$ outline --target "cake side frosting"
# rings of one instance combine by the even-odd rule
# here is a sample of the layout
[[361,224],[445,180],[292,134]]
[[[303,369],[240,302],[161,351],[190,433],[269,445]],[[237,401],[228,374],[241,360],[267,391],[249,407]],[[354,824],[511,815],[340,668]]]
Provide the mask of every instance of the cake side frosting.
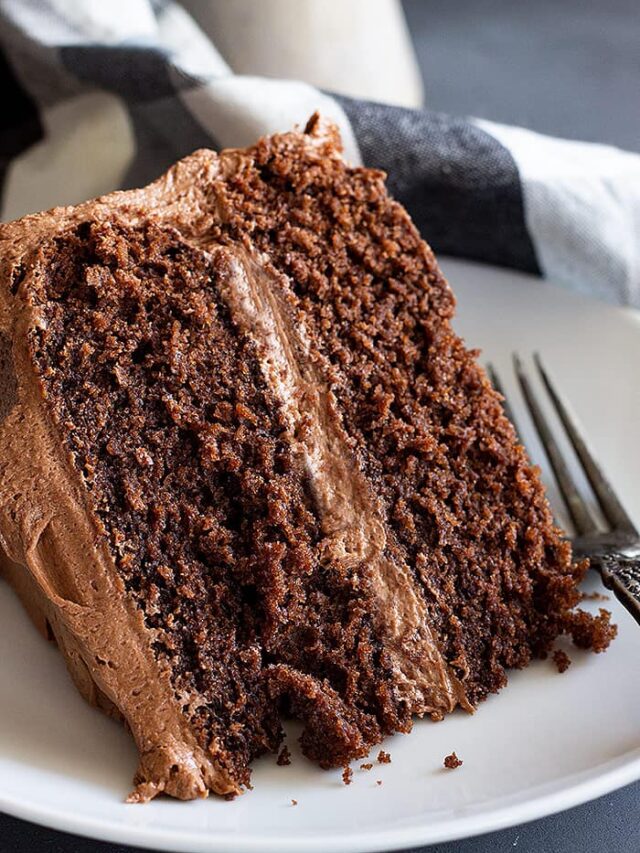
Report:
[[179,163],[148,189],[118,193],[74,207],[60,208],[0,226],[0,340],[2,347],[0,362],[0,443],[2,454],[0,468],[0,572],[15,589],[41,634],[57,642],[73,680],[85,699],[127,722],[141,754],[133,800],[146,800],[161,792],[183,799],[206,796],[209,790],[222,794],[238,794],[242,788],[215,760],[216,748],[202,749],[181,712],[166,670],[159,666],[151,649],[153,634],[146,628],[141,614],[126,597],[111,554],[98,535],[84,490],[48,414],[26,343],[34,319],[24,300],[32,277],[38,275],[38,247],[87,219],[106,221],[116,215],[126,221],[145,222],[158,207],[169,220],[178,206],[178,218],[186,217],[185,206],[194,210],[203,202],[194,190],[203,187],[194,175],[218,176],[217,159],[213,152],[200,152],[185,164]]
[[[183,799],[206,795],[209,788],[219,793],[236,793],[239,788],[215,762],[213,749],[208,755],[198,744],[177,709],[167,672],[157,666],[140,613],[128,602],[110,554],[92,522],[84,491],[45,409],[41,384],[35,375],[26,340],[35,320],[18,293],[7,299],[7,288],[0,290],[0,335],[12,342],[11,355],[4,363],[4,383],[11,382],[16,389],[10,405],[5,404],[0,423],[0,544],[4,557],[3,573],[21,597],[40,630],[56,639],[76,686],[88,701],[126,719],[140,751],[136,796],[144,799],[161,791]],[[28,276],[37,274],[37,263],[25,276],[21,286],[26,287]]]

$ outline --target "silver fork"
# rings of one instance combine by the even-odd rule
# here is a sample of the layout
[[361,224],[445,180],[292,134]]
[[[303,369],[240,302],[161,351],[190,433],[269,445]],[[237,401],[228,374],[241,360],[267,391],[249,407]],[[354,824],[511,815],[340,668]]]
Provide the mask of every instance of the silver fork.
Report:
[[[576,533],[572,541],[573,550],[577,558],[589,558],[591,566],[598,570],[606,587],[611,590],[634,618],[640,623],[640,535],[593,455],[563,400],[553,384],[538,354],[534,355],[533,360],[544,387],[589,482],[607,525],[607,530],[601,529],[576,484],[566,460],[548,422],[523,362],[515,353],[513,359],[514,370],[533,424],[550,463],[560,492],[564,500]],[[487,364],[487,372],[495,388],[503,396],[505,413],[518,431],[518,426],[498,375],[492,364]]]

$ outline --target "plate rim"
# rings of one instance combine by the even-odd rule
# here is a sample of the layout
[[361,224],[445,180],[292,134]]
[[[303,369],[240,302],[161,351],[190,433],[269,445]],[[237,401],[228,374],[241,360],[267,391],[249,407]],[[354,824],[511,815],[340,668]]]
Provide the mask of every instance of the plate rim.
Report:
[[230,849],[237,853],[299,853],[302,846],[309,853],[324,853],[328,848],[337,853],[379,853],[383,851],[407,850],[414,847],[454,841],[480,836],[550,816],[598,798],[640,779],[640,747],[606,763],[615,765],[603,773],[601,764],[585,772],[587,777],[575,783],[499,808],[463,817],[452,817],[432,825],[425,823],[385,830],[362,831],[302,838],[298,835],[243,836],[228,832],[207,836],[164,826],[160,829],[109,820],[101,820],[13,799],[0,791],[0,812],[55,830],[110,843],[124,844],[174,853],[221,853]]

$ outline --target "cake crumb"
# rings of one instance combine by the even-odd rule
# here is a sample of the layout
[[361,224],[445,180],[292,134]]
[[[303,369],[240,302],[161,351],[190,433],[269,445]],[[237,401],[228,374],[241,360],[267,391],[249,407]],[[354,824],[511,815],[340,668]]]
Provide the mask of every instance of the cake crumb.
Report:
[[593,592],[589,593],[581,592],[581,601],[610,601],[610,596],[597,592]]
[[368,771],[372,769],[373,767],[373,763],[365,763],[361,765],[360,764],[360,769],[363,770]]
[[383,764],[387,764],[391,763],[391,754],[382,750],[378,753],[377,759],[378,763]]
[[298,805],[298,801],[297,800],[292,798],[291,800],[291,804],[292,806],[296,806]]
[[455,769],[459,767],[463,764],[462,760],[457,757],[455,750],[449,755],[444,758],[443,764],[445,768],[450,769]]
[[571,664],[571,660],[564,650],[556,649],[552,654],[552,658],[557,668],[559,673],[564,673],[568,669]]
[[376,785],[381,786],[383,784],[382,781],[383,780],[376,780]]
[[278,766],[287,766],[291,764],[291,755],[288,748],[285,744],[281,750],[277,758],[277,762],[276,762]]
[[351,767],[347,766],[343,768],[342,778],[344,785],[350,785],[352,781],[353,776],[353,772]]
[[605,651],[617,634],[617,626],[610,622],[611,613],[600,607],[598,616],[594,616],[584,611],[571,612],[568,622],[567,631],[571,636],[575,645],[582,649],[590,649],[597,653]]

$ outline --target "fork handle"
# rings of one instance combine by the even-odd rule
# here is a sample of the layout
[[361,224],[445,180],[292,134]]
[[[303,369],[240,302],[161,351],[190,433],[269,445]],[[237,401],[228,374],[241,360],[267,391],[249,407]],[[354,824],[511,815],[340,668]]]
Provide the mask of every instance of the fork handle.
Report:
[[636,555],[631,556],[623,553],[610,553],[591,558],[591,565],[599,570],[605,586],[611,590],[631,615],[640,623],[640,556]]

